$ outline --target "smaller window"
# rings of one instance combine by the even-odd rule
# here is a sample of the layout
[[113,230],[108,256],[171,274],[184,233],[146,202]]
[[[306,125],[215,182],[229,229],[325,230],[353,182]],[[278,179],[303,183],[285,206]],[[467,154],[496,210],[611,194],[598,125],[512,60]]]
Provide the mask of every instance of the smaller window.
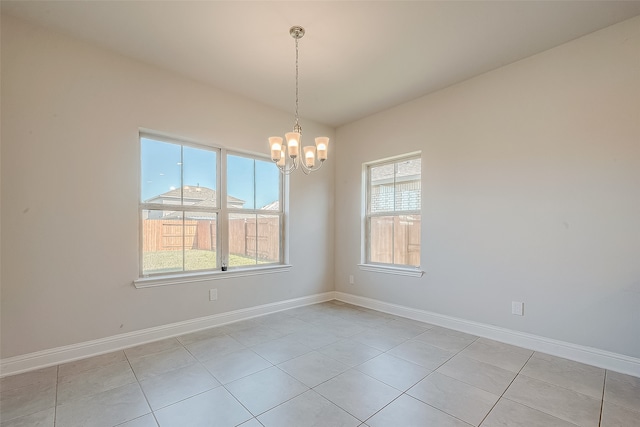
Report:
[[385,161],[376,162],[365,165],[366,208],[365,217],[365,264],[385,264],[393,266],[420,267],[421,205],[421,160],[419,154]]

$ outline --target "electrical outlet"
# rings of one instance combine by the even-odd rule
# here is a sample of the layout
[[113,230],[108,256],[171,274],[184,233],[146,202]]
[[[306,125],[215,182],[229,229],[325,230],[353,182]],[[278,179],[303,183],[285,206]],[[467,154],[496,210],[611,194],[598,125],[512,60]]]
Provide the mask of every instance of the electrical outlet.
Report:
[[512,314],[514,315],[523,316],[524,314],[524,303],[522,302],[512,301]]
[[210,301],[214,301],[218,299],[217,289],[210,289],[209,296]]
[[354,283],[354,277],[353,275],[349,275],[349,284],[353,285]]

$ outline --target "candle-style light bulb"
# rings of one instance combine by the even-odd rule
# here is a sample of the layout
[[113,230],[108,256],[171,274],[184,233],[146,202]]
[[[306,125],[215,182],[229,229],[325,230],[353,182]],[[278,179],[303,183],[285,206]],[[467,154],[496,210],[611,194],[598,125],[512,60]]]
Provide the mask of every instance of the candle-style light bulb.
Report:
[[284,149],[284,148],[285,147],[281,148],[281,154],[280,158],[277,162],[277,166],[282,167],[284,167],[286,163],[286,157]]
[[305,159],[305,165],[309,168],[311,168],[315,166],[315,162],[316,148],[315,146],[307,146],[302,149],[304,149]]
[[301,135],[297,132],[290,132],[285,134],[285,138],[286,138],[289,157],[293,158],[297,157],[299,153],[300,139]]
[[283,139],[280,137],[269,137],[268,139],[269,141],[271,153],[271,157],[274,162],[278,162],[281,158],[282,148],[282,143]]
[[315,140],[316,145],[317,149],[317,154],[319,161],[323,161],[327,159],[329,141],[329,137],[316,137]]

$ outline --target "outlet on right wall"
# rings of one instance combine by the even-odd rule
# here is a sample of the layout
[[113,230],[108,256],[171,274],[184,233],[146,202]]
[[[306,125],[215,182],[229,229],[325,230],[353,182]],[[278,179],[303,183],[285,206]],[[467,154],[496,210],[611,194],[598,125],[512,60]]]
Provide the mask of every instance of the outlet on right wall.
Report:
[[[335,276],[336,290],[387,302],[640,358],[640,142],[640,16],[464,82],[337,129],[336,142],[336,193]],[[427,272],[420,278],[390,275],[358,270],[361,251],[361,209],[362,163],[420,150],[422,154],[422,192],[421,269]],[[527,308],[523,317],[511,315],[511,301],[523,301]],[[350,285],[343,279],[354,274],[356,284]]]

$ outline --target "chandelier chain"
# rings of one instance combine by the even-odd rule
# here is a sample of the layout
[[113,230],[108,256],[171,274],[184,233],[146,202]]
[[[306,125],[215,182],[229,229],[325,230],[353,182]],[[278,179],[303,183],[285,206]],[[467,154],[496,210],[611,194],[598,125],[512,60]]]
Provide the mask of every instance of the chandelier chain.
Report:
[[299,112],[298,114],[299,106],[299,95],[298,80],[299,68],[298,61],[299,63],[298,42],[299,40],[296,36],[295,40],[296,54],[296,76],[295,99],[295,114],[296,124],[298,127],[299,123]]

